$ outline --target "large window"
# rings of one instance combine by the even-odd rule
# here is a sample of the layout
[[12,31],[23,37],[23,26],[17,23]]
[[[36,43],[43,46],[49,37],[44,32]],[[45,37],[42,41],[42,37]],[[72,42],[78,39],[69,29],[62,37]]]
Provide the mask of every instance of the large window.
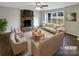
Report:
[[64,12],[62,11],[58,12],[53,12],[47,13],[48,19],[47,18],[48,22],[49,23],[60,24],[64,24]]
[[58,16],[63,16],[63,12],[58,12]]
[[57,14],[56,13],[52,13],[52,22],[50,23],[56,23],[57,21],[56,22],[57,16]]
[[58,19],[57,17],[58,21],[58,24],[63,24],[64,22],[64,17],[63,12],[58,12]]
[[48,13],[48,23],[51,23],[51,13]]

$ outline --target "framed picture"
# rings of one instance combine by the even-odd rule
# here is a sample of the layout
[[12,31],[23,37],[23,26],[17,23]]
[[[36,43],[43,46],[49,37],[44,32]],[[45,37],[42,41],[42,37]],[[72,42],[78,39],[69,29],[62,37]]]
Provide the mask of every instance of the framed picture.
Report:
[[76,21],[76,12],[72,12],[74,13],[67,14],[67,19],[65,20],[70,21]]
[[76,21],[76,13],[71,13],[71,21]]

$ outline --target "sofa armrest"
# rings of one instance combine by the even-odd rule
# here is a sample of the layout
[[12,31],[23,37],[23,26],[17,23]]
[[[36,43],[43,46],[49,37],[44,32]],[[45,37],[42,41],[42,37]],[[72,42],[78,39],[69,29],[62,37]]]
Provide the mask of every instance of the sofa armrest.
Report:
[[16,55],[24,51],[28,51],[28,42],[26,41],[20,41],[22,42],[17,42],[13,44],[12,43],[12,48],[14,55]]
[[22,40],[24,41],[15,42],[15,45],[26,43],[28,42],[26,40]]
[[40,50],[39,43],[38,41],[37,43],[32,40],[32,45],[31,43],[32,51],[32,55],[37,56],[41,55],[40,54]]
[[32,42],[36,47],[37,49],[39,46],[39,42],[35,42],[33,39]]

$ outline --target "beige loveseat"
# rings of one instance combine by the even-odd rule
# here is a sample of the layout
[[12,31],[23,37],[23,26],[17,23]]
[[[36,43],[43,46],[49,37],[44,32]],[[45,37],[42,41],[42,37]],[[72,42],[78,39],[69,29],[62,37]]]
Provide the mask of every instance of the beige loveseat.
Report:
[[49,37],[51,38],[46,38],[43,40],[39,40],[41,41],[35,42],[33,39],[32,42],[32,54],[35,56],[47,56],[54,55],[57,51],[61,45],[63,41],[64,36],[64,32],[58,32],[60,33],[57,33],[53,36]]
[[[21,53],[26,51],[27,53],[28,49],[28,42],[25,36],[21,38],[20,37],[16,38],[15,37],[15,33],[11,33],[10,37],[10,41],[13,52],[14,55],[17,55]],[[18,41],[15,40],[18,39]]]

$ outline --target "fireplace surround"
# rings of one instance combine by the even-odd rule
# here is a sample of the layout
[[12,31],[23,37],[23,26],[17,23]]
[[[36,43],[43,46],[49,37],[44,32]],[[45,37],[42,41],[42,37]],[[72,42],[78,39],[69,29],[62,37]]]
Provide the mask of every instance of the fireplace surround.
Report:
[[21,15],[20,18],[21,16],[21,29],[23,32],[27,31],[31,29],[33,25],[33,11],[31,10],[22,10],[20,11]]

